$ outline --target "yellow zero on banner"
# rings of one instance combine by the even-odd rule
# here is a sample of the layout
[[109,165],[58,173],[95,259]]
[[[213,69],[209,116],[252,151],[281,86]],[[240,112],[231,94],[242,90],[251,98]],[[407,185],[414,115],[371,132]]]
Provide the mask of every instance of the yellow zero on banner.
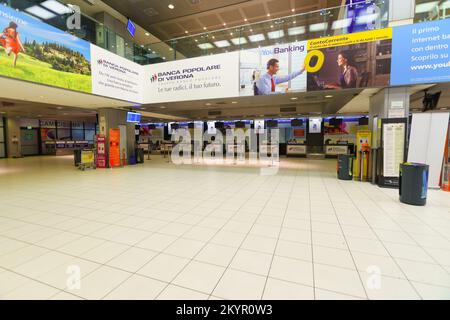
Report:
[[[314,50],[309,52],[308,51],[307,57],[306,55],[304,66],[305,64],[305,70],[310,73],[314,73],[319,71],[323,66],[325,60],[325,56],[323,52],[319,50]],[[311,67],[311,61],[313,57],[317,57],[317,61],[315,65]]]

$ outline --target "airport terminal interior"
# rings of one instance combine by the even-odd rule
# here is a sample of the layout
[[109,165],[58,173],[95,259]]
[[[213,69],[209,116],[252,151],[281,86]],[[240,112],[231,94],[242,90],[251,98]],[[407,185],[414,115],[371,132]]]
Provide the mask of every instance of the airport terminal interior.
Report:
[[450,300],[450,58],[450,1],[410,0],[141,0],[0,0],[0,300]]

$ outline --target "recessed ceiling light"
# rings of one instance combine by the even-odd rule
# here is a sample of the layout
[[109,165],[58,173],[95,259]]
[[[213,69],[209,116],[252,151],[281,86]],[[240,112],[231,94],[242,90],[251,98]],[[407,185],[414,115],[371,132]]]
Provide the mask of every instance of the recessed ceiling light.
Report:
[[268,35],[269,39],[276,39],[280,38],[284,36],[284,32],[283,30],[280,30],[276,31],[270,32],[266,35]]
[[322,31],[328,28],[328,22],[322,22],[324,23],[319,23],[313,24],[309,26],[309,31],[313,32]]
[[185,33],[186,34],[190,33],[186,30]]
[[239,102],[235,101],[230,102],[233,104],[237,104]]
[[248,36],[249,40],[252,42],[259,42],[265,40],[265,36],[262,34],[254,34],[256,35],[252,35]]
[[269,12],[267,15],[267,17],[270,17],[271,16]]
[[244,18],[244,21],[247,22],[249,20],[246,18]]
[[168,7],[168,8],[172,10],[176,7],[172,4],[169,4]]
[[226,40],[220,40],[222,41],[217,41],[213,43],[216,45],[216,47],[221,48],[230,46],[230,43]]
[[74,11],[70,8],[55,0],[48,0],[41,3],[39,4],[42,6],[60,15],[68,14],[73,12]]
[[306,28],[303,26],[300,26],[298,27],[289,28],[288,31],[288,35],[291,36],[303,34],[306,32]]
[[150,36],[150,33],[146,32],[145,34],[146,36]]
[[163,106],[160,106],[161,109],[165,109],[167,107]]
[[207,30],[207,27],[203,27],[203,30]]
[[215,47],[210,43],[202,43],[204,44],[199,44],[198,47],[203,50],[211,49]]
[[326,95],[325,98],[332,98],[334,96],[332,95]]
[[45,20],[50,19],[56,16],[55,14],[39,6],[35,5],[24,10],[27,12],[37,17]]
[[293,98],[289,98],[294,101],[294,100],[298,100],[298,97],[291,97]]
[[209,103],[205,103],[206,106],[211,106],[213,104]]
[[291,12],[295,12],[295,9],[291,9]]
[[239,38],[235,38],[231,39],[231,41],[234,45],[238,45],[247,44],[247,41],[245,37],[241,37]]

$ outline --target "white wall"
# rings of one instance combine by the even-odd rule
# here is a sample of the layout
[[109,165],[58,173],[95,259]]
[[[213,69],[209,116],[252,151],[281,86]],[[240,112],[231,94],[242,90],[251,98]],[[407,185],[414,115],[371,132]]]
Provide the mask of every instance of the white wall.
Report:
[[443,161],[445,144],[449,121],[449,112],[441,113],[417,113],[413,115],[409,146],[408,155],[408,162],[414,162],[427,164],[430,166],[429,179],[429,188],[439,188],[441,174]]

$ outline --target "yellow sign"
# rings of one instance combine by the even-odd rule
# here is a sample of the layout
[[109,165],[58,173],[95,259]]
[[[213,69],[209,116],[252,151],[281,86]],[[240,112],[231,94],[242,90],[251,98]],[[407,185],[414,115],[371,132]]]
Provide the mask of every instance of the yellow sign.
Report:
[[350,45],[362,43],[372,42],[392,39],[392,28],[385,28],[371,31],[361,32],[336,36],[321,38],[308,41],[308,50],[314,50],[332,47]]
[[[325,59],[325,56],[323,52],[318,50],[309,51],[305,59],[304,65],[307,72],[312,73],[318,72],[322,67],[324,63]],[[318,58],[317,62],[314,67],[310,65],[313,57],[317,57]]]

